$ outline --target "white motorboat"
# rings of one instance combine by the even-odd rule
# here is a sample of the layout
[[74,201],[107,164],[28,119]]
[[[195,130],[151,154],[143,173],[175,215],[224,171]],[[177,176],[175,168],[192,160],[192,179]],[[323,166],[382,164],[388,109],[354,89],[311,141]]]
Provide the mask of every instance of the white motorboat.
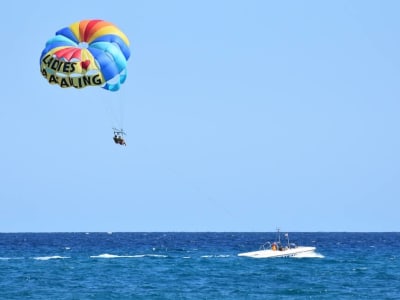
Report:
[[261,250],[242,253],[239,253],[238,256],[257,258],[263,258],[286,257],[304,257],[316,255],[315,251],[317,247],[307,246],[298,246],[295,244],[289,242],[289,236],[286,232],[285,236],[287,240],[287,245],[285,246],[281,243],[280,234],[279,228],[277,232],[278,234],[278,238],[276,242],[270,243],[272,242],[267,242],[260,247]]

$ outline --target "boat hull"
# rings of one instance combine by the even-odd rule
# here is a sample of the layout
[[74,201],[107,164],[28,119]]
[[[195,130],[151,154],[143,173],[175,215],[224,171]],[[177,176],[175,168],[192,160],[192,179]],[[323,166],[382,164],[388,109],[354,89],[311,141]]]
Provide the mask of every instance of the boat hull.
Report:
[[300,256],[314,252],[316,248],[315,247],[299,246],[298,247],[281,250],[261,250],[249,252],[241,253],[238,254],[238,256],[257,258],[264,258],[285,257],[293,257]]

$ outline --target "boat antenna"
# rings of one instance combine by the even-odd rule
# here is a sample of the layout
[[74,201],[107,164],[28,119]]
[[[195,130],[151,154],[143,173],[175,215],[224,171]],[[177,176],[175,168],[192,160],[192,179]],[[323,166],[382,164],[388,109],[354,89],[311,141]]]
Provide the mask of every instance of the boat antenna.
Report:
[[280,228],[277,228],[278,241],[279,245],[281,243],[280,238]]
[[285,237],[287,238],[287,243],[289,249],[290,247],[289,238],[289,234],[287,233],[285,233]]

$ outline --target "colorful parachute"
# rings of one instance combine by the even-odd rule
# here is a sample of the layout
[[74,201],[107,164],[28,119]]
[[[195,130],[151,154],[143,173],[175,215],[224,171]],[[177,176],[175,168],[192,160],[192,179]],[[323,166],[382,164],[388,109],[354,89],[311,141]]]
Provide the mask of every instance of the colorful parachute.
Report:
[[126,72],[127,61],[130,55],[129,45],[129,41],[126,35],[112,23],[101,20],[85,20],[75,23],[56,32],[55,36],[48,40],[40,58],[40,66],[42,75],[47,79],[50,84],[57,84],[63,88],[83,88],[89,86],[100,86],[107,90],[113,91],[117,91],[126,79],[127,70]]

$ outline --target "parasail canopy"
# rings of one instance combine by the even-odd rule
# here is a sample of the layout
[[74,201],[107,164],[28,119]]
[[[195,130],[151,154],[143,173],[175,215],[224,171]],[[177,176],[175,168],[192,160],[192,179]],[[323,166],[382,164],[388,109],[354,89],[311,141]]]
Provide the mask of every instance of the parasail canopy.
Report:
[[112,23],[101,20],[83,20],[61,29],[56,32],[56,35],[48,40],[42,53],[40,59],[40,68],[42,74],[50,84],[56,84],[63,88],[82,88],[90,86],[99,86],[107,90],[116,91],[120,89],[120,85],[125,82],[127,74],[127,61],[130,56],[129,41],[126,35]]

